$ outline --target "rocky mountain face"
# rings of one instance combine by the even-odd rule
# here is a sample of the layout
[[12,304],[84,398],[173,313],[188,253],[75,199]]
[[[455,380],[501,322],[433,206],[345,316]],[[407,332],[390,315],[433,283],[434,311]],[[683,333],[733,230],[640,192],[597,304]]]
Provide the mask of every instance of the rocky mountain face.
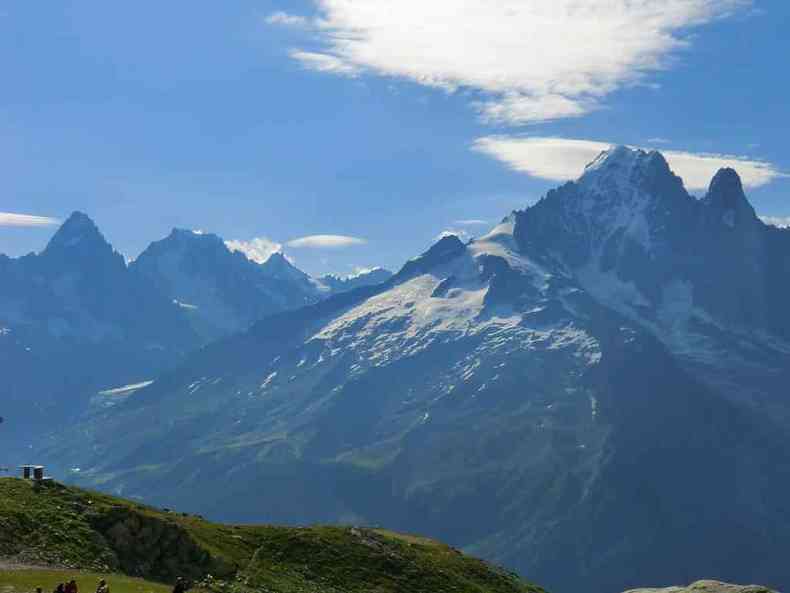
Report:
[[256,321],[268,315],[315,303],[329,296],[363,286],[381,283],[390,277],[391,273],[381,268],[350,278],[328,275],[315,279],[297,268],[281,253],[274,253],[262,264],[248,259],[243,253],[230,250],[222,239],[216,235],[188,230],[175,229],[167,238],[153,243],[131,264],[130,269],[150,283],[184,310],[198,332],[207,340],[214,339],[247,329]]
[[684,367],[723,394],[781,414],[787,413],[785,386],[790,378],[787,344],[790,339],[790,312],[784,304],[790,299],[790,232],[760,222],[745,196],[738,174],[730,168],[717,172],[706,195],[700,201],[688,195],[661,155],[620,148],[605,154],[589,166],[581,179],[551,192],[534,207],[517,214],[516,237],[520,250],[540,262],[553,261],[576,279],[595,299],[647,328],[668,347]]
[[78,481],[235,521],[359,523],[427,533],[530,575],[553,591],[602,593],[714,575],[732,581],[787,583],[790,578],[783,550],[790,549],[790,403],[785,395],[790,358],[785,301],[790,268],[790,232],[763,225],[753,214],[734,171],[720,171],[703,200],[691,197],[660,154],[618,148],[601,155],[576,182],[564,185],[527,210],[512,214],[487,235],[468,243],[447,236],[382,284],[364,287],[264,319],[245,332],[209,346],[117,406],[87,419],[80,437],[59,442],[48,450],[65,468],[78,466]]
[[175,229],[167,238],[153,243],[130,265],[130,269],[179,306],[192,321],[197,331],[206,339],[212,339],[245,329],[266,315],[316,302],[323,295],[317,283],[308,276],[294,267],[280,254],[275,254],[263,265],[253,262],[240,252],[232,252],[217,235],[188,230]]

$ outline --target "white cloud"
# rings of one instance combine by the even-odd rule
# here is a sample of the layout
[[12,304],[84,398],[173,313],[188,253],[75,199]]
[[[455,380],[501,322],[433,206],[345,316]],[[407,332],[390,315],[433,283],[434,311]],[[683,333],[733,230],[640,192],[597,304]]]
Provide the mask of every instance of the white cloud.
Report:
[[759,218],[765,223],[769,225],[775,226],[781,228],[790,228],[790,216],[786,217],[768,216],[760,216]]
[[462,220],[457,220],[452,223],[460,226],[480,226],[490,224],[489,221],[481,219],[464,219]]
[[283,11],[278,11],[271,14],[265,19],[268,24],[298,27],[304,27],[308,25],[308,19],[303,16],[290,14]]
[[265,263],[273,253],[282,253],[282,245],[265,237],[257,237],[249,241],[231,240],[225,242],[226,246],[232,251],[237,251],[242,253],[250,260],[260,264]]
[[647,82],[646,74],[666,67],[672,54],[688,45],[687,29],[727,15],[737,8],[752,6],[752,0],[590,0],[465,0],[461,5],[455,0],[317,0],[315,30],[323,47],[316,51],[293,51],[292,56],[308,68],[347,75],[362,72],[404,78],[421,84],[451,90],[463,86],[484,94],[476,103],[484,119],[499,122],[527,123],[582,115],[599,106],[605,95],[625,86]]
[[366,244],[367,240],[360,238],[341,235],[312,235],[290,240],[285,244],[292,248],[332,249],[339,249]]
[[49,217],[25,214],[0,212],[0,227],[36,227],[56,225],[61,222],[57,219]]
[[[555,181],[564,181],[578,178],[586,166],[601,152],[611,147],[609,143],[593,141],[550,137],[489,136],[477,139],[473,145],[473,149],[502,161],[510,168],[540,178]],[[676,174],[683,178],[687,188],[694,190],[707,188],[714,174],[722,167],[731,167],[737,170],[742,179],[744,186],[753,188],[767,184],[777,178],[786,176],[770,163],[738,156],[715,154],[700,154],[678,151],[661,151]]]
[[356,76],[360,70],[352,64],[346,62],[334,56],[320,53],[300,51],[295,50],[290,53],[291,57],[301,63],[305,68],[322,72],[352,77]]

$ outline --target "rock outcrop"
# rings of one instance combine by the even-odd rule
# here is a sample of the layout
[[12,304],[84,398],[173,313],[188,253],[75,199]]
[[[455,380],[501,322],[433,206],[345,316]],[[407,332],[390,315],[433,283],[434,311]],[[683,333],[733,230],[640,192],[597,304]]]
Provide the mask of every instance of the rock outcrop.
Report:
[[711,580],[702,580],[694,583],[686,587],[679,587],[639,589],[630,590],[624,593],[777,593],[774,591],[764,586],[750,585],[746,586],[729,584]]

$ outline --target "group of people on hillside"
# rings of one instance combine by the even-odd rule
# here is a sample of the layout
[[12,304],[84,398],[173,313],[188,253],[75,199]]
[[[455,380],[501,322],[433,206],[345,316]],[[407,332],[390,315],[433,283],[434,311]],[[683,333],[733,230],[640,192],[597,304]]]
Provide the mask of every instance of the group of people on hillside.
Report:
[[[54,593],[79,593],[79,589],[75,579],[72,579],[66,583],[59,583],[52,592]],[[96,593],[110,593],[110,589],[105,579],[101,579],[98,584],[96,589]],[[35,593],[43,593],[42,587],[36,587]]]
[[[68,583],[59,583],[52,593],[79,593],[78,586],[75,579],[71,579]],[[178,577],[173,589],[173,593],[185,593],[189,588],[186,581],[182,577]],[[105,579],[100,579],[96,589],[96,593],[110,593],[110,587]],[[43,593],[42,587],[37,587],[35,593]]]

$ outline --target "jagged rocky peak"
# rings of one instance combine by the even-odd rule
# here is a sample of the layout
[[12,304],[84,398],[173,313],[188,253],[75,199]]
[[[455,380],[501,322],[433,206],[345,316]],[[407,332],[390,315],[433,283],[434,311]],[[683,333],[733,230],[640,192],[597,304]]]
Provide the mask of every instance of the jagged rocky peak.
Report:
[[445,255],[458,252],[464,248],[464,243],[456,234],[447,234],[442,237],[424,253],[422,257],[432,258],[435,257],[441,257]]
[[720,169],[715,175],[710,183],[709,194],[721,194],[733,200],[737,200],[744,196],[744,192],[742,182],[737,172],[733,168],[726,167]]
[[578,180],[551,191],[535,205],[516,215],[515,239],[522,249],[533,248],[545,253],[552,252],[561,256],[566,264],[574,268],[585,265],[592,259],[600,260],[607,269],[614,267],[621,258],[632,260],[637,251],[647,256],[666,243],[677,221],[692,220],[695,201],[685,190],[682,180],[672,172],[665,158],[658,152],[618,146],[603,152],[587,166]]
[[272,268],[281,267],[293,267],[292,265],[281,251],[276,252],[272,253],[263,265],[267,265]]
[[53,273],[60,274],[68,270],[81,274],[87,269],[92,269],[94,274],[101,268],[103,273],[120,273],[127,267],[123,256],[114,250],[112,246],[105,238],[91,218],[85,214],[77,211],[68,218],[55,233],[42,253],[38,265],[44,265]]
[[584,172],[576,182],[581,188],[598,192],[602,191],[640,189],[652,194],[671,192],[675,194],[682,186],[682,180],[674,174],[664,156],[659,151],[647,151],[620,145],[602,152],[596,159],[586,166]]
[[202,261],[204,265],[210,265],[227,259],[230,255],[230,251],[226,246],[222,238],[214,234],[189,229],[173,228],[170,234],[163,239],[151,243],[131,266],[138,269],[144,268],[151,263],[164,258],[189,258]]
[[650,151],[619,145],[599,153],[598,157],[586,166],[582,177],[590,173],[603,172],[629,171],[636,169],[646,170],[651,168],[665,172],[669,172],[669,165],[661,153],[657,151]]
[[307,278],[306,274],[294,266],[282,252],[277,251],[271,254],[267,260],[260,265],[264,272],[269,276],[275,278],[289,278],[295,275],[299,278]]
[[466,246],[457,235],[451,234],[447,234],[443,236],[425,252],[419,256],[408,261],[395,276],[398,278],[402,278],[413,275],[424,273],[434,267],[445,263],[453,259],[459,255],[465,250]]
[[737,172],[731,168],[722,168],[716,174],[710,184],[708,192],[702,202],[713,211],[714,217],[719,219],[727,226],[733,228],[740,224],[757,221],[756,213],[746,197],[741,180]]
[[72,248],[84,245],[105,245],[109,248],[109,244],[105,239],[92,219],[84,213],[75,210],[69,217],[60,227],[49,242],[45,251],[49,252]]

